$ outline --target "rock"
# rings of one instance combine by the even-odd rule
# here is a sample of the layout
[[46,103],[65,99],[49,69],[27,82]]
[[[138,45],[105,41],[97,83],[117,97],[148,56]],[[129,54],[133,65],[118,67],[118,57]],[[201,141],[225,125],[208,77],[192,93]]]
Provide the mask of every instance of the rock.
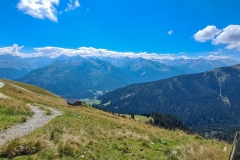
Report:
[[227,151],[227,147],[225,146],[223,150],[223,152],[226,152]]

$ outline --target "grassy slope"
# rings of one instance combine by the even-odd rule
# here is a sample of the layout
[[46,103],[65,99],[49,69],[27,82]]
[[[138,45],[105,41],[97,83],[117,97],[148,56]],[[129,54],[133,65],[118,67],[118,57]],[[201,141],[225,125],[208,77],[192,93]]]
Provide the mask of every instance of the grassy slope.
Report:
[[24,103],[20,101],[8,99],[0,99],[0,130],[3,129],[5,129],[12,125],[16,123],[21,123],[25,121],[26,121],[26,119],[32,115],[32,114],[28,106]]
[[[149,123],[150,120],[154,120],[153,119],[152,117],[147,118],[149,117],[138,115],[134,115],[134,119],[137,121],[139,121],[145,123]],[[128,118],[129,119],[131,119],[131,115],[129,114],[120,114],[123,118],[124,116]]]
[[[82,156],[86,159],[166,159],[168,158],[173,159],[178,157],[180,159],[227,159],[230,152],[230,146],[226,143],[213,140],[205,140],[197,135],[189,135],[180,131],[171,131],[158,128],[136,121],[114,115],[88,107],[71,107],[65,104],[64,100],[37,87],[16,83],[36,93],[31,93],[11,86],[7,84],[2,88],[2,92],[10,97],[25,103],[37,103],[53,107],[62,111],[63,115],[56,118],[43,127],[24,137],[15,140],[6,144],[0,149],[0,153],[2,157],[15,157],[15,159],[51,159],[55,158],[60,159],[81,159]],[[225,145],[228,149],[226,153],[222,151]],[[177,155],[173,155],[171,151],[177,151]]]

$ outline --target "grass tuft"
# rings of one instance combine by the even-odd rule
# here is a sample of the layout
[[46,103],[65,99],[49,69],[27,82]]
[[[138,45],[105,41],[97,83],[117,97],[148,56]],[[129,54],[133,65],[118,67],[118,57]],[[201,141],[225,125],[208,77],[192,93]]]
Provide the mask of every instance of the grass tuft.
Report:
[[50,143],[49,142],[45,140],[46,136],[41,136],[43,137],[33,139],[30,141],[23,141],[20,139],[15,139],[6,143],[1,147],[0,156],[0,157],[11,158],[24,155],[31,155],[36,153],[40,151],[50,147]]

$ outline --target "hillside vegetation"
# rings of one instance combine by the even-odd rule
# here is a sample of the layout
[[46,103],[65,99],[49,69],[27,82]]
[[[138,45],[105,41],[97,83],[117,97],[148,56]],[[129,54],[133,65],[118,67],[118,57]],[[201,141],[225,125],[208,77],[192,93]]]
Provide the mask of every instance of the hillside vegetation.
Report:
[[[200,133],[205,132],[205,126],[208,133],[210,126],[212,130],[218,132],[219,128],[217,127],[223,128],[221,132],[231,126],[240,126],[240,99],[238,98],[240,93],[240,65],[235,65],[235,66],[219,68],[214,70],[197,74],[183,75],[167,79],[146,83],[130,85],[105,94],[99,98],[102,104],[100,107],[105,107],[105,109],[110,111],[124,114],[125,113],[132,113],[137,114],[157,112],[170,114],[178,118],[186,125],[197,131]],[[230,135],[232,140],[235,133],[233,131]],[[107,102],[111,102],[106,107],[104,106]],[[221,136],[216,137],[220,139],[223,135]],[[224,138],[224,140],[230,140],[225,138]]]
[[[62,112],[62,116],[58,116],[42,128],[36,130],[28,135],[6,143],[0,149],[0,158],[27,159],[115,159],[184,159],[188,160],[197,159],[213,159],[217,160],[222,159],[227,159],[230,153],[231,146],[225,143],[214,140],[206,140],[197,135],[190,135],[178,130],[174,131],[162,129],[133,120],[98,110],[87,106],[79,107],[68,106],[63,99],[37,87],[11,81],[1,80],[6,84],[1,90],[2,93],[10,97],[11,101],[20,101],[23,105],[27,103],[35,103],[56,108]],[[24,90],[10,84],[12,84],[25,88]],[[223,149],[226,145],[228,151],[224,152]],[[7,103],[3,101],[1,108]]]

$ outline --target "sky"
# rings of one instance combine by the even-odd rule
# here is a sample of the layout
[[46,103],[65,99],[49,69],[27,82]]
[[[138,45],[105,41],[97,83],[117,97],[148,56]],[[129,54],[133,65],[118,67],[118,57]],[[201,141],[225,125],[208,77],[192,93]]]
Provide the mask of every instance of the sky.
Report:
[[167,59],[185,58],[228,59],[240,60],[240,0],[129,0],[125,1],[119,0],[10,0],[0,0],[0,54],[7,53],[24,57],[31,56],[43,56],[56,57],[63,53],[67,55],[81,55],[86,56],[90,55],[109,56],[130,56],[150,58]]

